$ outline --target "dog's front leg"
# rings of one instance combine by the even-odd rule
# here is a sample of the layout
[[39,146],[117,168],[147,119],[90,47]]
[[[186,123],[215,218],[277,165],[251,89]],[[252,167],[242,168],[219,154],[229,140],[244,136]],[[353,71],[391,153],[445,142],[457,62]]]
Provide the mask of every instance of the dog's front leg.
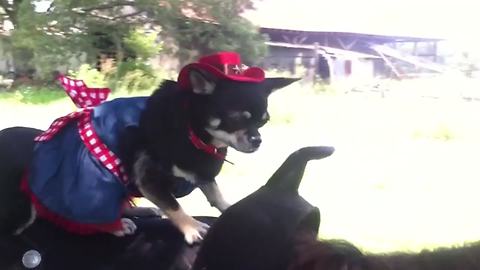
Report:
[[172,222],[184,235],[187,243],[192,244],[201,240],[208,229],[208,225],[196,220],[185,212],[171,192],[169,188],[169,176],[161,172],[157,165],[151,160],[149,156],[142,152],[135,164],[135,182],[142,195],[156,205]]
[[153,184],[154,185],[145,185],[139,186],[140,192],[149,200],[162,210],[165,214],[172,222],[184,235],[185,241],[190,244],[196,243],[201,241],[206,233],[209,227],[208,225],[196,220],[185,212],[172,194]]
[[199,188],[204,194],[211,205],[212,206],[218,209],[219,211],[224,212],[230,205],[224,198],[215,180],[204,183],[199,184]]
[[196,220],[184,211],[170,190],[172,181],[174,181],[170,176],[162,172],[155,163],[150,158],[147,154],[141,152],[134,166],[135,182],[142,195],[153,203],[163,211],[164,213],[183,234],[187,243],[192,244],[201,240],[209,227],[208,225]]

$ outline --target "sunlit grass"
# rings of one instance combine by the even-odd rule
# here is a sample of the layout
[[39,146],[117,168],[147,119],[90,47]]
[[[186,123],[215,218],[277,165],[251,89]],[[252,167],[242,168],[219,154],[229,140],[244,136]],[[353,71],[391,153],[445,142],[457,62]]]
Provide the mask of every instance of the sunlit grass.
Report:
[[[395,91],[388,92],[383,99],[378,93],[318,94],[307,86],[301,88],[298,84],[273,94],[270,99],[271,122],[262,129],[264,144],[258,152],[246,155],[231,150],[227,158],[236,165],[226,164],[218,178],[220,186],[231,202],[237,201],[261,186],[290,153],[300,147],[310,145],[331,145],[337,148],[335,154],[327,159],[313,162],[308,166],[300,193],[313,204],[320,208],[322,215],[320,238],[343,238],[369,251],[418,250],[442,245],[454,245],[480,239],[480,204],[478,198],[480,175],[478,164],[480,157],[480,102],[468,102],[457,96],[449,95],[438,98],[426,98],[414,92],[415,84],[407,81],[403,92],[397,92],[401,85],[394,85]],[[57,100],[45,106],[24,104],[13,98],[0,96],[0,128],[20,124],[44,128],[55,118],[71,111],[75,108],[68,99]],[[180,201],[191,214],[219,214],[210,207],[200,192],[196,191],[190,196]],[[117,93],[113,96],[129,95],[126,93]],[[150,93],[133,93],[146,96]],[[421,90],[427,88],[423,81]]]
[[63,90],[57,87],[51,86],[45,86],[41,87],[35,86],[26,86],[14,90],[6,91],[0,91],[0,100],[9,101],[12,103],[35,104],[44,105],[66,98],[65,94]]

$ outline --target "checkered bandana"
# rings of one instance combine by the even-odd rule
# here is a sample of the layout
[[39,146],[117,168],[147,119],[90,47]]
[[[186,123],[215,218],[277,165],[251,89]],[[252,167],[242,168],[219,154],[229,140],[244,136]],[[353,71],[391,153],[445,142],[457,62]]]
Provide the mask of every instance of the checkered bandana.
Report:
[[38,142],[48,141],[66,125],[72,121],[77,120],[78,129],[81,140],[93,156],[102,163],[104,167],[108,169],[113,174],[124,184],[128,183],[128,178],[119,158],[112,152],[108,148],[100,139],[100,138],[93,128],[91,120],[92,107],[99,105],[106,100],[111,91],[107,88],[90,88],[81,80],[77,80],[71,79],[61,74],[58,79],[68,95],[80,110],[59,118],[54,121],[47,130],[34,139]]
[[93,88],[89,87],[85,84],[83,80],[75,80],[61,75],[57,78],[69,96],[73,101],[78,108],[94,107],[100,104],[107,99],[110,92],[111,92],[109,88]]

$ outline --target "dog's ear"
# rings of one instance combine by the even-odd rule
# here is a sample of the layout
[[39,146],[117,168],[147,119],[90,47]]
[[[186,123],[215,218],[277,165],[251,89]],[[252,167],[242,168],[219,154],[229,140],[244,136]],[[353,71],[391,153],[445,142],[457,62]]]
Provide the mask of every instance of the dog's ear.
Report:
[[196,69],[191,69],[189,74],[189,78],[191,83],[192,89],[194,93],[199,94],[207,95],[212,94],[215,88],[216,84],[215,79],[209,74],[207,72]]
[[290,155],[271,177],[265,186],[271,189],[274,189],[289,193],[293,192],[294,193],[298,192],[299,185],[303,177],[304,171],[308,161],[327,157],[333,154],[335,148],[327,146],[317,146],[313,147],[305,147],[298,150]]
[[296,81],[300,80],[300,78],[287,78],[280,77],[276,78],[266,78],[264,82],[263,83],[267,92],[267,94],[271,94],[273,92],[277,90],[285,87]]

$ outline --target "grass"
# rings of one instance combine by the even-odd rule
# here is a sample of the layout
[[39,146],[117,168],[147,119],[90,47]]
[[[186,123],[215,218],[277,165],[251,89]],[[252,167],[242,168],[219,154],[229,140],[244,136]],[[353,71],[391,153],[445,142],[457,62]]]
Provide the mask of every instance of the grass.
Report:
[[55,87],[50,87],[46,86],[42,87],[34,86],[27,86],[11,91],[6,91],[0,92],[0,100],[9,100],[13,102],[28,104],[44,105],[66,98],[65,94],[62,89]]
[[[478,102],[468,102],[451,96],[433,99],[412,94],[415,83],[407,82],[405,92],[390,92],[383,99],[376,93],[316,94],[307,87],[293,86],[273,94],[269,101],[272,121],[262,129],[264,142],[260,150],[249,155],[231,151],[228,157],[235,165],[226,164],[218,178],[219,185],[231,202],[237,201],[261,186],[292,151],[307,145],[331,145],[336,147],[336,153],[327,159],[313,162],[308,166],[300,192],[309,201],[320,208],[322,215],[320,238],[343,238],[369,251],[382,252],[397,250],[418,250],[440,246],[456,245],[480,239],[480,204],[478,200],[480,172],[477,167],[480,156],[480,107]],[[45,129],[54,118],[66,114],[75,108],[68,99],[53,99],[46,105],[25,103],[19,96],[0,96],[0,128],[15,125],[28,125]],[[200,192],[196,191],[180,202],[192,214],[218,214],[215,209],[210,208]],[[113,96],[132,95],[127,93],[117,93]]]

